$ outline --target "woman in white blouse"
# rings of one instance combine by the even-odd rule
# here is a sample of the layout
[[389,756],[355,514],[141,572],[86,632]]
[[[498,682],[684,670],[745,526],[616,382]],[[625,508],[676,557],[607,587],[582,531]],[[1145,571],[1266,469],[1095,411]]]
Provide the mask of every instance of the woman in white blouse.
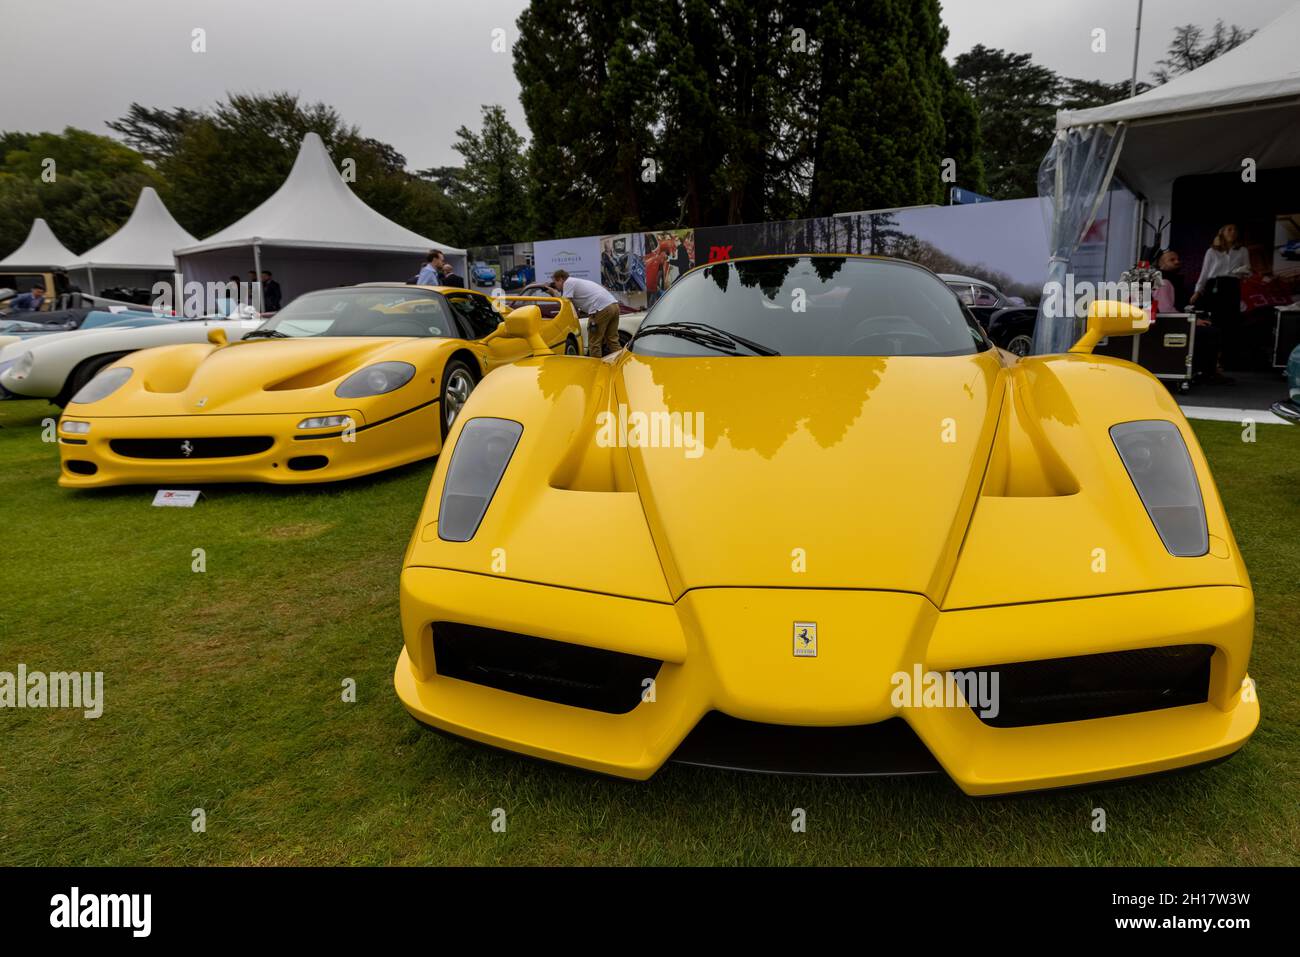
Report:
[[1237,225],[1227,224],[1221,227],[1211,245],[1206,252],[1201,270],[1190,302],[1195,303],[1202,294],[1208,281],[1222,277],[1231,277],[1238,280],[1248,277],[1251,271],[1247,249],[1239,244]]
[[1189,305],[1205,300],[1202,306],[1210,315],[1211,328],[1202,330],[1196,341],[1194,361],[1198,375],[1203,381],[1221,384],[1231,384],[1233,380],[1223,375],[1220,365],[1224,345],[1233,341],[1240,316],[1240,281],[1250,275],[1251,271],[1247,249],[1239,243],[1238,230],[1236,224],[1226,224],[1220,228],[1205,256]]

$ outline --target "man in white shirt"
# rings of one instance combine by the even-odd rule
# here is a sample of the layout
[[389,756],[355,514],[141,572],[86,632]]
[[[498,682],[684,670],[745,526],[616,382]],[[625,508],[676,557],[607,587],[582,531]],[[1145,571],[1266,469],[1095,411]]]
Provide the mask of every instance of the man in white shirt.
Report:
[[620,347],[617,334],[620,310],[617,298],[607,289],[593,281],[572,277],[564,270],[558,270],[553,273],[550,285],[560,296],[570,299],[579,315],[588,315],[588,355],[597,358],[618,351]]
[[445,260],[443,254],[440,250],[432,250],[426,256],[426,260],[417,277],[415,284],[434,286],[442,285],[441,268]]

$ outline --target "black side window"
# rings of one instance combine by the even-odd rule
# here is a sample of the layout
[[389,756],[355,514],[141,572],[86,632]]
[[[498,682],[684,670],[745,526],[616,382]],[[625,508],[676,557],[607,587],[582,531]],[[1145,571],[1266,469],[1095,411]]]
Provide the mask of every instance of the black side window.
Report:
[[494,331],[499,326],[500,318],[485,297],[470,295],[448,296],[447,299],[456,313],[466,321],[471,331],[473,339],[480,339]]

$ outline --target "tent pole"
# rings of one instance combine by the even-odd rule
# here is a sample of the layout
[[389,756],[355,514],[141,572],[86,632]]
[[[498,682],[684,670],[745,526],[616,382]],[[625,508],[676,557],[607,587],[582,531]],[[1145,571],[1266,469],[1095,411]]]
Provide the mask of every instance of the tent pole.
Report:
[[1135,96],[1136,92],[1138,70],[1141,26],[1143,6],[1143,0],[1138,0],[1137,15],[1137,19],[1135,31],[1135,44],[1131,84],[1130,97]]
[[263,311],[262,287],[260,277],[262,272],[260,254],[260,244],[255,242],[253,246],[255,273],[255,285],[253,290],[254,302],[254,306],[259,314]]
[[96,290],[94,278],[93,265],[87,265],[88,281],[90,288],[90,296],[96,296]]

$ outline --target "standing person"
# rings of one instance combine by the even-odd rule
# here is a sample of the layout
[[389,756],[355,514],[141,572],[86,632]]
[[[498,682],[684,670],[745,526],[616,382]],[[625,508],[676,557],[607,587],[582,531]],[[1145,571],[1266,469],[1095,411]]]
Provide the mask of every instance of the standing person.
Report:
[[441,250],[432,250],[425,256],[425,261],[415,281],[415,285],[441,285],[441,268],[445,262],[444,256]]
[[683,238],[679,237],[677,241],[675,260],[676,275],[672,279],[673,283],[692,268],[691,258],[691,253],[688,249]]
[[1209,314],[1216,341],[1214,364],[1204,367],[1203,374],[1208,381],[1220,384],[1231,384],[1233,380],[1222,375],[1218,365],[1224,345],[1228,343],[1240,319],[1241,295],[1241,280],[1249,276],[1251,272],[1247,250],[1240,244],[1237,225],[1229,223],[1221,227],[1205,255],[1202,268],[1189,304],[1195,304],[1202,300]]
[[272,278],[271,270],[263,270],[261,274],[263,289],[263,307],[265,312],[277,312],[282,306],[282,295],[281,288],[278,282]]
[[454,273],[454,267],[452,263],[444,260],[440,268],[441,278],[438,284],[447,287],[465,288],[465,283],[464,278]]
[[240,282],[238,275],[231,275],[226,286],[225,293],[225,300],[223,306],[223,315],[230,316],[236,312],[240,303],[241,297],[238,293]]
[[564,270],[558,270],[553,273],[550,286],[561,296],[571,300],[579,314],[588,316],[588,355],[596,358],[616,352],[621,348],[617,335],[620,310],[618,300],[608,289],[593,281],[572,277]]
[[31,291],[15,296],[10,304],[14,312],[39,311],[44,303],[45,291],[43,284],[37,283],[31,287]]

